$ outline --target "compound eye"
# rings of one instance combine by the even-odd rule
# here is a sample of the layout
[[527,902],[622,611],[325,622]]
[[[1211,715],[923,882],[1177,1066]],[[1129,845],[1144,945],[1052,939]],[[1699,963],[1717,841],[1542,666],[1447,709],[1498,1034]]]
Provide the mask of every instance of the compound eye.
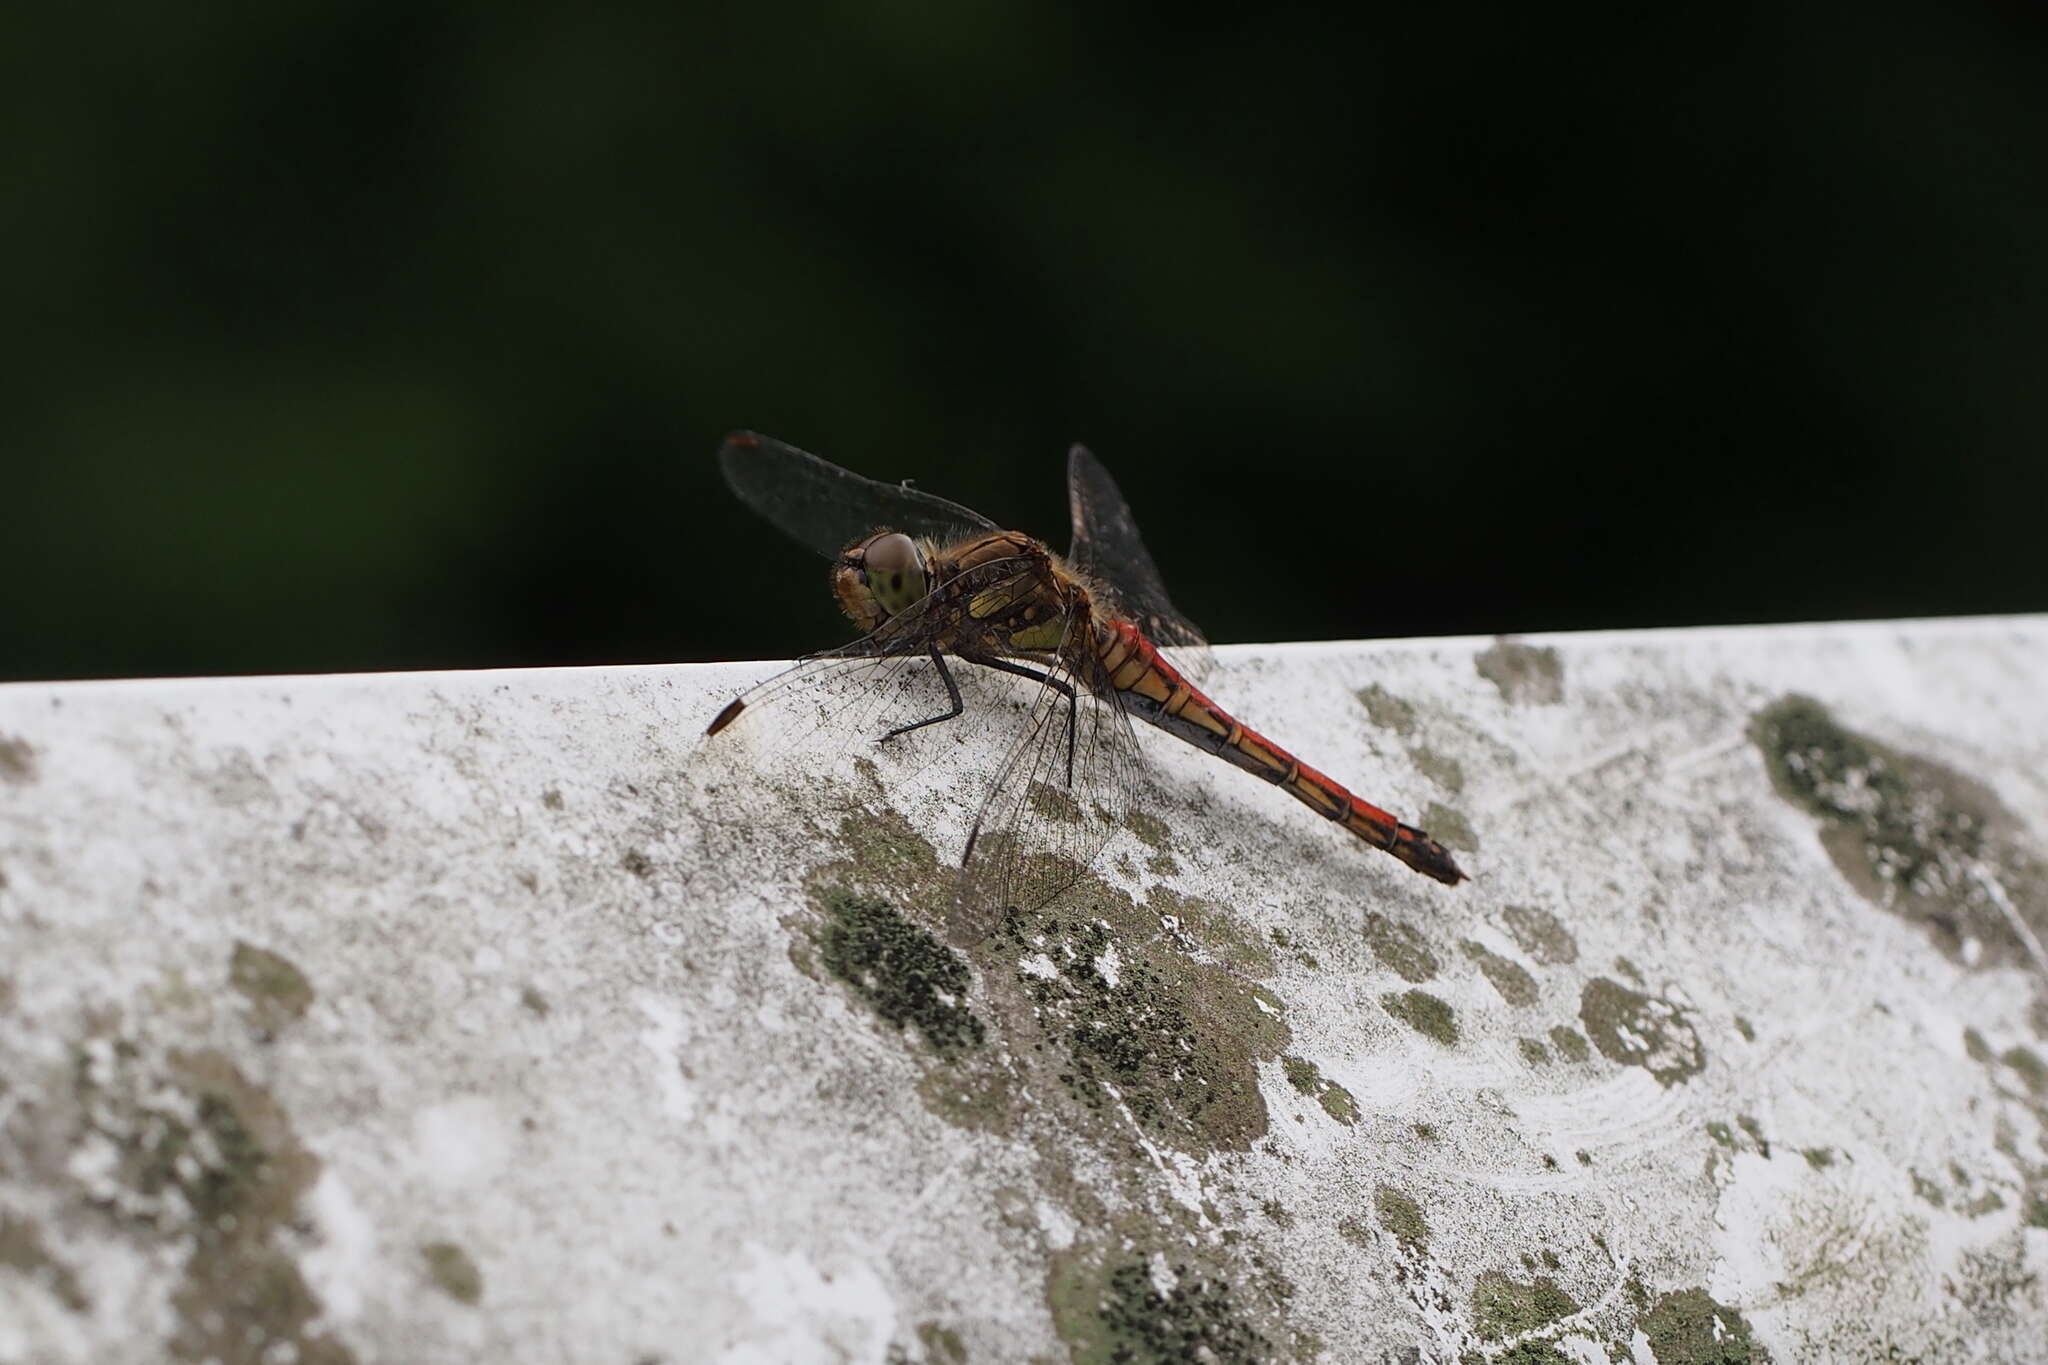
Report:
[[927,576],[923,557],[913,539],[901,533],[890,533],[878,537],[867,546],[862,559],[869,589],[883,610],[893,616],[924,598],[927,590]]

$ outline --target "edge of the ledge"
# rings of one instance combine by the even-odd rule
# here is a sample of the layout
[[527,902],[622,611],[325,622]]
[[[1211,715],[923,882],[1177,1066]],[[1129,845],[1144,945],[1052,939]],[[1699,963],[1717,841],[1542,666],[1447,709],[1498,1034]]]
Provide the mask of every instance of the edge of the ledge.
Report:
[[[1540,646],[1589,647],[1625,642],[1648,644],[1679,639],[1703,643],[1757,634],[1785,638],[1824,633],[1837,637],[1896,635],[1904,630],[1923,637],[1974,637],[1996,632],[2048,631],[2048,612],[1991,615],[1663,627],[1306,641],[1247,642],[1213,646],[1218,655],[1322,655],[1367,652],[1399,654],[1480,648],[1504,639]],[[466,686],[542,675],[561,683],[579,676],[672,675],[690,670],[762,672],[788,660],[722,660],[682,662],[643,661],[571,666],[464,668],[297,674],[173,675],[133,678],[0,681],[0,697],[47,691],[196,690],[250,687],[359,685],[378,682],[431,687],[438,679],[461,679]]]

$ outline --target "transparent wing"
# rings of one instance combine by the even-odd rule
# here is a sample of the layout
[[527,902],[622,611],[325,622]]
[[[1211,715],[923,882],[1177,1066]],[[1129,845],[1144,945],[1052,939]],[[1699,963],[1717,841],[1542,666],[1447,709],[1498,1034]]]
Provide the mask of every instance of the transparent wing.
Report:
[[1050,902],[1085,876],[1108,842],[1125,826],[1143,770],[1142,754],[1130,720],[1114,691],[1097,695],[1066,664],[1051,663],[1023,729],[1007,755],[976,818],[964,857],[960,898],[963,908],[990,914],[1008,907],[1033,910]]
[[961,605],[975,597],[995,612],[1037,589],[1036,562],[1021,557],[992,561],[963,573],[861,639],[813,654],[735,699],[714,718],[706,732],[707,740],[737,726],[773,751],[813,745],[844,748],[856,740],[871,743],[898,726],[949,710],[951,698],[931,658],[934,651],[995,653]]
[[830,767],[843,766],[851,755],[870,751],[890,730],[949,710],[949,696],[927,654],[853,656],[836,653],[809,657],[751,689],[721,712],[706,740],[707,745],[744,744],[761,775],[771,774],[793,754],[800,752],[826,761]]
[[1118,829],[1125,826],[1142,764],[1138,741],[1115,693],[1098,695],[1056,656],[1006,654],[962,624],[958,605],[971,596],[987,609],[1038,591],[1040,562],[1021,558],[977,566],[863,639],[807,658],[735,699],[707,728],[707,743],[722,743],[727,732],[744,739],[766,766],[790,750],[844,754],[866,748],[895,727],[946,713],[952,701],[930,656],[936,646],[956,672],[993,657],[1039,680],[1020,718],[1007,707],[968,713],[976,732],[1011,739],[995,765],[962,856],[960,903],[977,911],[1044,905],[1083,876]]
[[1076,444],[1069,450],[1068,483],[1073,540],[1067,559],[1108,594],[1111,611],[1138,627],[1156,646],[1176,650],[1191,664],[1204,663],[1208,644],[1201,631],[1174,607],[1122,494],[1104,466],[1086,447]]
[[943,498],[910,487],[871,480],[773,438],[742,430],[726,437],[718,457],[727,482],[743,503],[800,543],[831,559],[852,542],[881,526],[944,543],[1000,528],[975,512]]

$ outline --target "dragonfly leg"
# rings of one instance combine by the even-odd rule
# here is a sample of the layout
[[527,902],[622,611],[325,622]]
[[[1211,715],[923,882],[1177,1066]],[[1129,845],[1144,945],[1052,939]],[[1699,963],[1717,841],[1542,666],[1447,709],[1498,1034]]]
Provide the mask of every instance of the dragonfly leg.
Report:
[[1065,696],[1067,703],[1066,785],[1071,790],[1077,733],[1077,701],[1074,687],[1069,683],[1048,673],[1036,670],[990,655],[962,652],[961,657],[973,663],[1049,685]]
[[955,719],[963,713],[964,705],[958,686],[946,665],[943,656],[937,647],[933,646],[929,651],[929,656],[948,692],[950,708],[947,712],[896,727],[882,736],[879,742],[884,743],[901,735],[930,725]]

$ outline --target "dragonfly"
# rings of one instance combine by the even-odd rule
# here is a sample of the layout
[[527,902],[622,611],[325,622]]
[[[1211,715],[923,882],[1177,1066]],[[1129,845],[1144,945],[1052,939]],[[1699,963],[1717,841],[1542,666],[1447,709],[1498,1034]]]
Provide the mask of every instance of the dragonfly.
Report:
[[1442,884],[1455,885],[1465,877],[1444,845],[1353,793],[1233,717],[1190,680],[1208,649],[1203,634],[1173,606],[1120,490],[1102,463],[1082,444],[1071,447],[1066,468],[1073,541],[1062,558],[1041,542],[911,484],[873,481],[771,437],[743,430],[727,437],[718,454],[725,479],[742,502],[795,540],[831,560],[830,589],[861,638],[812,654],[728,704],[708,725],[705,741],[753,729],[769,738],[799,743],[820,731],[867,724],[885,746],[961,718],[967,709],[953,666],[962,663],[1027,680],[1037,689],[980,801],[961,858],[961,896],[977,905],[1034,909],[1078,882],[1120,828],[1132,828],[1146,767],[1132,721],[1139,720],[1262,778],[1370,845]]

